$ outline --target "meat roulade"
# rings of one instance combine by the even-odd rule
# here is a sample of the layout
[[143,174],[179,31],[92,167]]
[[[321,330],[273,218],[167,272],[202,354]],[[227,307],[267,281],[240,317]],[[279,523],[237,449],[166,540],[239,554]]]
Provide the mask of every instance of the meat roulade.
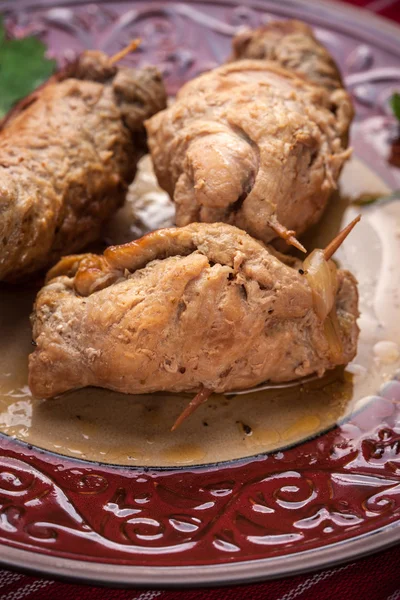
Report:
[[342,166],[350,154],[347,145],[348,130],[353,113],[350,97],[343,88],[339,73],[327,50],[315,39],[309,27],[295,20],[283,23],[274,23],[254,32],[240,35],[234,41],[234,61],[201,75],[183,86],[179,92],[175,103],[146,122],[150,148],[158,181],[176,202],[176,225],[183,226],[193,222],[225,222],[240,227],[256,238],[268,243],[279,237],[304,250],[295,237],[320,219],[331,192],[335,189]]
[[12,112],[0,131],[0,280],[16,281],[55,262],[61,256],[81,249],[99,236],[102,225],[123,202],[127,188],[134,176],[137,160],[145,151],[143,121],[166,106],[166,96],[160,74],[155,68],[135,69],[117,67],[105,53],[87,50],[76,62],[26,99]]
[[285,382],[348,363],[356,353],[358,331],[356,320],[358,315],[356,282],[350,273],[340,270],[317,253],[305,272],[300,261],[290,257],[280,260],[279,256],[241,230],[226,224],[195,224],[181,228],[161,229],[129,244],[108,248],[102,256],[90,254],[63,258],[49,273],[46,286],[38,293],[33,318],[33,339],[36,347],[29,360],[29,384],[34,396],[46,398],[84,386],[98,386],[126,393],[141,393],[165,390],[178,392],[205,389],[221,392],[248,388],[265,381]]

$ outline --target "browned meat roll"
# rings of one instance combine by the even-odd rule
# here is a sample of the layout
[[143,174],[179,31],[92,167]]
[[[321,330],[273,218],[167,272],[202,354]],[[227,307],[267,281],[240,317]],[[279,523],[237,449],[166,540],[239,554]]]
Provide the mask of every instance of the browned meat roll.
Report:
[[186,391],[202,388],[219,392],[248,388],[264,381],[285,382],[313,373],[323,374],[326,369],[349,362],[355,356],[358,332],[357,289],[354,278],[346,271],[336,270],[332,261],[321,264],[312,260],[305,274],[296,259],[287,258],[283,263],[277,255],[242,231],[226,224],[195,224],[180,228],[159,230],[128,244],[107,249],[102,257],[89,254],[64,258],[49,273],[46,285],[38,294],[33,317],[33,339],[36,347],[29,360],[29,384],[34,396],[46,398],[83,386],[98,386],[126,393],[141,393],[161,390]]
[[[307,26],[291,22],[287,24],[274,24],[234,40],[235,58],[253,57],[231,62],[202,75],[186,84],[179,92],[175,104],[146,121],[150,149],[159,183],[173,198],[176,204],[176,222],[180,227],[194,221],[207,222],[223,221],[240,227],[258,239],[268,243],[279,235],[298,247],[293,231],[300,234],[319,219],[336,184],[343,164],[350,154],[346,148],[348,131],[353,112],[350,97],[342,86],[340,77],[329,54],[315,39]],[[265,55],[269,60],[258,60]]]
[[275,62],[284,68],[301,75],[309,81],[332,91],[343,88],[343,82],[338,68],[332,57],[324,46],[316,40],[310,27],[305,23],[295,20],[271,22],[255,30],[247,30],[240,33],[233,39],[233,47],[232,60],[237,60],[245,58],[254,59],[267,59]]
[[134,177],[137,159],[144,153],[144,120],[165,107],[166,97],[160,75],[155,68],[137,70],[117,67],[102,52],[86,51],[69,69],[55,77],[13,111],[0,131],[0,280],[18,280],[56,261],[62,255],[77,251],[98,237],[102,225],[124,200],[127,187]]

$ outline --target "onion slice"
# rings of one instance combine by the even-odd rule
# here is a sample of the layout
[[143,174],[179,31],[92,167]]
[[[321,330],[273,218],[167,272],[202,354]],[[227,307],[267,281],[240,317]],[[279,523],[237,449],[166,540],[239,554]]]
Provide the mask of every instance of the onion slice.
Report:
[[320,249],[316,249],[304,260],[303,267],[308,282],[312,290],[314,307],[319,320],[324,321],[331,312],[333,308],[337,291],[337,270],[335,264],[331,261],[326,261],[324,255],[324,251]]
[[318,249],[314,250],[304,261],[303,268],[312,292],[314,309],[318,317],[323,323],[324,331],[330,350],[332,361],[336,363],[340,362],[343,353],[343,349],[340,334],[340,327],[336,311],[335,302],[338,287],[337,278],[337,269],[335,264],[330,259],[346,238],[354,227],[360,221],[361,216],[359,215],[338,234],[324,250]]

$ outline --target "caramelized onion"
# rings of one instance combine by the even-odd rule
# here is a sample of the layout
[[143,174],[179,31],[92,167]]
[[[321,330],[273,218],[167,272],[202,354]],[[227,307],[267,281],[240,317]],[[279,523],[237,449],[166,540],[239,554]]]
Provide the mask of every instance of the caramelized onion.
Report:
[[324,321],[331,311],[334,305],[337,287],[336,265],[331,261],[326,261],[324,255],[324,251],[320,249],[315,249],[304,261],[303,266],[307,279],[312,291],[315,311],[320,320]]

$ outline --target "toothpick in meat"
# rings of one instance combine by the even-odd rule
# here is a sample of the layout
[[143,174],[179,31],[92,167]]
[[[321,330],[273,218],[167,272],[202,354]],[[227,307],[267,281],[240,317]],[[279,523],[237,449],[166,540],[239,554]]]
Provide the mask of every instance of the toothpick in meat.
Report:
[[182,423],[185,420],[202,404],[206,402],[213,391],[203,386],[202,385],[200,390],[187,406],[177,419],[171,429],[171,432],[175,431]]
[[112,65],[118,62],[124,58],[126,56],[137,49],[141,42],[141,39],[138,38],[133,40],[124,48],[112,56],[109,60],[109,64]]
[[278,236],[285,240],[287,244],[291,245],[303,252],[306,253],[307,251],[303,245],[297,240],[295,236],[296,232],[293,230],[289,230],[280,223],[275,217],[271,217],[268,221],[268,226],[274,231],[278,234]]
[[361,215],[358,215],[355,219],[342,230],[328,245],[324,250],[324,257],[327,262],[333,255],[341,245],[346,238],[355,226],[361,219]]

